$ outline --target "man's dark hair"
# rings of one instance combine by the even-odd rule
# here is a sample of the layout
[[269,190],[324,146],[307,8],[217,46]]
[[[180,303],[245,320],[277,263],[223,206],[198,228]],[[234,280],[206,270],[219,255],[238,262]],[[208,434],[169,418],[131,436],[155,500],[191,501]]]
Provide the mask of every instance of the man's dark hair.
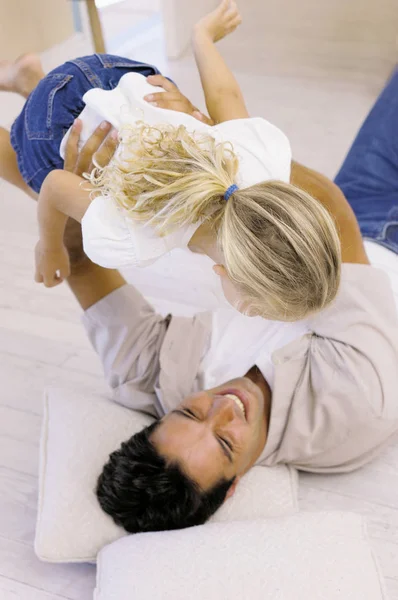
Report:
[[98,480],[96,492],[100,504],[103,510],[112,517],[115,522],[131,533],[177,529],[203,524],[223,503],[227,493],[234,480],[222,480],[209,491],[203,492],[195,482],[185,475],[177,463],[167,463],[165,458],[159,454],[149,438],[159,424],[158,420],[133,436],[121,445],[120,449],[111,454]]

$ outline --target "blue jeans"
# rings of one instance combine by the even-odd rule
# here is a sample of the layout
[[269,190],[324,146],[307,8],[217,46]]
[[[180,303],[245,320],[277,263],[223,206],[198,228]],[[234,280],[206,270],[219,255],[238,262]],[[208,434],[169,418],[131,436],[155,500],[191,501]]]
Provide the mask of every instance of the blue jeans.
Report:
[[354,211],[364,237],[373,240],[398,254],[398,69],[396,69],[362,126],[334,182],[342,189]]
[[19,170],[24,180],[35,192],[39,192],[43,181],[50,171],[63,168],[63,160],[60,156],[59,150],[62,139],[74,121],[84,108],[83,95],[90,89],[94,87],[109,90],[117,86],[121,77],[128,72],[138,72],[145,76],[160,73],[156,67],[117,56],[97,54],[69,61],[50,72],[37,86],[28,98],[21,113],[12,125],[10,137],[12,145],[16,153]]

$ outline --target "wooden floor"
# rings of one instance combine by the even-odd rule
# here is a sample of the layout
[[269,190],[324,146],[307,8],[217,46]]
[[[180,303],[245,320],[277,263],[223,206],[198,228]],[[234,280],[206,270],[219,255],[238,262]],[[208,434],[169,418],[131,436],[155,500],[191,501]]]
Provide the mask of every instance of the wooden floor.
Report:
[[[33,282],[33,248],[36,241],[35,205],[31,201],[5,183],[0,183],[0,379],[2,386],[0,403],[0,600],[87,600],[91,598],[95,582],[95,568],[89,565],[54,565],[42,563],[35,557],[32,546],[34,537],[37,497],[38,448],[41,423],[43,388],[53,385],[85,388],[92,391],[105,389],[99,364],[89,346],[79,322],[79,309],[65,286],[48,291]],[[245,64],[242,44],[237,57],[233,45],[226,43],[225,50],[235,65],[252,113],[272,119],[291,136],[295,157],[333,176],[355,132],[377,94],[392,65],[383,57],[369,69],[363,54],[358,53],[357,63],[350,62],[351,73],[337,64],[316,64],[309,59],[302,68],[296,62],[294,70],[286,63],[279,75],[275,65],[257,64],[253,71],[253,46],[248,44]],[[303,510],[338,509],[357,511],[367,516],[374,551],[378,558],[392,600],[398,600],[398,438],[377,461],[356,473],[342,476],[318,476],[302,475],[300,479],[300,503]],[[198,304],[206,308],[215,303],[200,276],[202,266],[198,262],[196,271],[183,264],[179,271],[160,264],[151,271],[129,272],[129,277],[150,297],[165,300],[165,287],[173,290],[168,295],[177,312],[191,313]],[[189,56],[168,66],[168,72],[194,101],[203,107],[199,82]],[[87,52],[86,41],[78,39],[49,53],[44,57],[47,68],[54,66],[63,58]],[[11,94],[0,98],[0,119],[3,126],[9,124],[23,103]],[[153,42],[150,48],[131,48],[130,55],[142,59],[147,49],[153,62]],[[166,65],[165,58],[159,54],[159,64]]]

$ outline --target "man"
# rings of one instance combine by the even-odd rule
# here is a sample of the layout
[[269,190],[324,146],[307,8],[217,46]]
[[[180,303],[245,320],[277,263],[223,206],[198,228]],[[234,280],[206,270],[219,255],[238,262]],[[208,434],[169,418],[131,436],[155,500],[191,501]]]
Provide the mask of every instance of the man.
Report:
[[[398,298],[398,273],[396,212],[397,150],[392,132],[398,117],[395,100],[398,93],[398,72],[384,91],[365,124],[338,178],[360,219],[362,231],[375,241],[367,243],[366,252],[356,217],[338,187],[320,174],[294,163],[291,180],[318,198],[333,214],[339,227],[343,263],[341,287],[335,302],[326,310],[298,324],[280,324],[223,311],[199,314],[193,318],[161,317],[119,273],[93,265],[84,255],[73,225],[69,228],[67,243],[74,269],[68,283],[84,311],[83,321],[93,346],[99,354],[117,402],[156,416],[159,420],[124,443],[110,458],[98,480],[97,494],[102,507],[119,524],[131,532],[179,528],[203,523],[233,492],[241,477],[254,464],[290,463],[300,469],[317,472],[346,472],[367,463],[398,428],[398,319],[392,284]],[[80,174],[89,169],[93,154],[98,149],[97,160],[112,151],[116,143],[100,128],[77,156],[78,124],[69,139],[64,168]],[[159,76],[154,82],[167,90],[155,99],[163,107],[192,112],[196,110],[170,82]],[[2,176],[23,189],[27,189],[17,171],[14,155],[8,154]],[[382,266],[382,270],[370,266],[367,254]],[[375,211],[367,199],[378,203]]]
[[[279,325],[276,344],[268,322],[240,317],[225,319],[225,313],[201,314],[193,318],[171,317],[161,318],[132,286],[127,285],[118,272],[105,270],[83,259],[69,279],[69,284],[85,312],[83,322],[94,347],[101,357],[107,378],[114,391],[116,401],[159,417],[155,424],[134,436],[112,454],[99,479],[97,493],[102,508],[129,532],[179,528],[204,523],[234,490],[241,476],[255,464],[274,465],[283,461],[303,470],[318,472],[346,472],[366,464],[398,429],[398,319],[391,283],[385,273],[370,266],[357,221],[339,188],[315,171],[293,164],[292,180],[320,199],[335,216],[339,226],[344,264],[340,292],[332,307],[298,325]],[[371,149],[361,147],[360,157],[356,141],[339,176],[361,201],[378,193],[377,187],[380,183],[385,194],[386,182],[377,180],[367,168]],[[393,248],[395,229],[382,239],[379,233],[385,229],[380,216],[374,236],[382,246],[368,244],[367,250],[371,255],[384,247]],[[365,124],[358,139],[362,140],[380,104],[392,97],[391,88],[398,89],[398,73],[392,80]],[[378,138],[377,158],[392,150],[388,145],[392,141]],[[74,164],[77,130],[69,146],[69,162]],[[366,186],[361,186],[355,175],[358,167],[365,178]],[[232,372],[239,377],[223,383],[222,374]],[[181,107],[189,111],[189,103],[181,96]],[[398,260],[389,249],[387,259]],[[161,100],[167,108],[168,97],[166,93]],[[204,384],[210,380],[216,383],[208,389]],[[391,274],[391,269],[384,262],[383,269]],[[100,133],[96,143],[97,148],[102,139]],[[269,346],[274,349],[271,362]],[[84,151],[79,160],[87,160]],[[109,150],[109,141],[102,150]]]

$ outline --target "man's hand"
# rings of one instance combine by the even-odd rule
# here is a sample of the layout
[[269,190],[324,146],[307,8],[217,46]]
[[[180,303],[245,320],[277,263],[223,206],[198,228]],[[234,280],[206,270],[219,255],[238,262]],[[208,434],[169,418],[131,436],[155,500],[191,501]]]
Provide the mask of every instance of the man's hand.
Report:
[[147,82],[154,86],[162,87],[165,91],[152,94],[145,96],[144,99],[151,104],[158,107],[188,114],[200,121],[212,126],[214,122],[196,108],[179,90],[172,82],[162,75],[147,76]]
[[97,128],[79,152],[79,142],[82,129],[82,123],[80,119],[76,119],[72,128],[66,144],[65,153],[64,170],[74,173],[80,176],[84,173],[88,173],[97,165],[104,167],[109,163],[117,148],[118,144],[118,135],[116,130],[112,129],[112,125],[105,121]]
[[[82,129],[82,123],[78,118],[72,128],[66,146],[65,153],[64,170],[71,172],[80,176],[84,173],[89,172],[94,168],[95,164],[102,166],[106,166],[113,156],[118,145],[118,140],[117,133],[108,122],[103,122],[94,132],[79,153],[79,142]],[[85,273],[87,268],[92,264],[85,254],[83,248],[81,229],[80,224],[72,219],[69,219],[66,226],[64,237],[64,243],[69,255],[71,272],[74,274],[81,272]]]

